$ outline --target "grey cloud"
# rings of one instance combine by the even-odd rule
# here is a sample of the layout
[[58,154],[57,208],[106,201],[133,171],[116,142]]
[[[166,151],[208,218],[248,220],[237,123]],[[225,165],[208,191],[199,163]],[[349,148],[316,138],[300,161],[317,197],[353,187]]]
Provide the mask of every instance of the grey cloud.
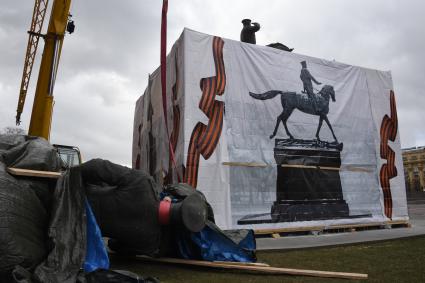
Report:
[[[397,101],[402,146],[425,145],[425,137],[423,128],[425,99],[424,67],[425,25],[422,14],[425,9],[425,2],[419,0],[404,2],[399,0],[351,1],[330,0],[268,1],[187,0],[183,1],[169,0],[168,27],[168,51],[185,26],[201,32],[238,40],[242,25],[240,21],[244,18],[250,18],[261,23],[262,28],[257,37],[257,43],[263,45],[278,41],[295,48],[295,52],[308,55],[376,69],[392,71]],[[80,146],[86,160],[93,157],[103,157],[119,163],[130,165],[134,105],[147,83],[147,76],[159,66],[161,0],[143,0],[108,1],[100,0],[74,0],[72,8],[73,18],[77,24],[75,34],[66,36],[55,90],[55,106],[51,138],[53,142]],[[0,128],[13,125],[27,39],[27,32],[32,16],[32,1],[0,1]],[[35,66],[23,119],[23,128],[28,125],[39,62]],[[41,42],[39,56],[42,50]]]

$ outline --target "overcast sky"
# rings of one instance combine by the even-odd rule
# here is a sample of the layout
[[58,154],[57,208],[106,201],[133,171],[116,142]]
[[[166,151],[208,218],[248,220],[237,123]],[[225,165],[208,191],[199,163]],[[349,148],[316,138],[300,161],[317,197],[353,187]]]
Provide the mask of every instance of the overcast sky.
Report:
[[[380,70],[391,70],[397,104],[402,147],[425,145],[425,22],[424,18],[425,0],[375,0],[320,0],[278,0],[274,1],[232,0],[169,0],[168,27],[168,51],[185,27],[198,31],[239,41],[242,18],[249,18],[261,24],[261,31],[257,33],[257,44],[263,45],[278,41],[295,48],[294,52],[307,55]],[[76,24],[75,34],[66,35],[55,88],[55,104],[51,138],[51,142],[79,146],[85,160],[98,157],[131,166],[132,127],[135,103],[146,87],[148,74],[154,71],[159,65],[161,0],[73,0],[71,11]],[[28,36],[26,32],[30,25],[34,1],[1,0],[0,5],[0,130],[7,126],[14,126],[17,102]],[[41,40],[22,120],[22,127],[27,131],[37,77],[40,56],[43,45]],[[49,21],[45,21],[44,31]]]

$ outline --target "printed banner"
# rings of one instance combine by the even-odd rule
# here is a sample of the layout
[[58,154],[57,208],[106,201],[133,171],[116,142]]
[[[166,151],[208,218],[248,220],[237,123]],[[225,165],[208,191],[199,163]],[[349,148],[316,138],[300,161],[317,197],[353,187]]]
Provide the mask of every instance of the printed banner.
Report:
[[217,223],[221,228],[270,228],[342,224],[408,219],[395,99],[397,95],[394,91],[390,72],[373,70],[288,52],[268,47],[234,41],[185,29],[167,58],[167,109],[168,125],[173,125],[171,145],[175,148],[176,165],[170,162],[168,143],[162,109],[159,70],[150,75],[148,88],[136,104],[133,145],[133,167],[147,171],[161,184],[182,180],[204,193],[214,209]]

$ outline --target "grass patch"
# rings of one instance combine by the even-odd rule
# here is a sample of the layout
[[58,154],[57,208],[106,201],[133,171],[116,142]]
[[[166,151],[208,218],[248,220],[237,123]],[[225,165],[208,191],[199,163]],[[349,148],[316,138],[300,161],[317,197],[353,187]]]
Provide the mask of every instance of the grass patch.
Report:
[[[280,251],[261,251],[257,252],[258,261],[267,263],[273,266],[278,267],[344,272],[367,273],[370,278],[366,282],[425,282],[425,236],[370,243],[342,246]],[[120,269],[129,270],[144,276],[151,276],[159,278],[163,282],[245,282],[265,282],[269,283],[278,282],[357,282],[352,280],[337,279],[283,275],[269,275],[195,267],[186,267],[177,265],[150,263],[115,257],[111,257],[112,269]]]

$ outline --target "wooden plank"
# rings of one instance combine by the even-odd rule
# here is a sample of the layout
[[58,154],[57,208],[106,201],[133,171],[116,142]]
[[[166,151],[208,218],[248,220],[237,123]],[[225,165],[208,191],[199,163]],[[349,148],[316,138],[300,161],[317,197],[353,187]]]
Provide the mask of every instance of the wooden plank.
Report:
[[264,168],[269,166],[269,165],[264,163],[250,162],[222,162],[222,165],[231,166],[235,166],[252,167],[259,167]]
[[341,171],[341,168],[337,167],[333,167],[319,166],[303,165],[289,164],[282,164],[279,166],[286,168],[292,168],[309,169],[325,170],[340,171]]
[[[374,171],[366,168],[353,166],[345,166],[340,168],[336,167],[318,166],[305,165],[289,164],[282,164],[279,166],[290,168],[314,169],[321,170],[345,171],[362,172],[372,172]],[[253,167],[265,168],[271,166],[275,166],[278,164],[270,164],[255,162],[222,162],[222,165],[231,166]]]
[[46,171],[33,170],[16,168],[8,167],[7,170],[10,174],[17,176],[33,177],[50,178],[54,178],[56,179],[60,177],[62,173],[58,172]]
[[256,235],[261,235],[270,234],[273,238],[273,234],[299,232],[316,231],[320,232],[330,230],[346,229],[351,230],[359,228],[376,227],[382,227],[386,225],[405,225],[406,227],[410,226],[408,221],[387,221],[383,222],[360,223],[352,224],[340,224],[325,226],[312,226],[296,227],[282,228],[260,229],[253,230]]
[[265,263],[255,262],[254,263],[248,262],[233,262],[217,261],[213,261],[214,263],[225,264],[237,265],[240,266],[240,265],[245,266],[257,266],[270,267],[270,265]]
[[386,221],[385,224],[394,225],[404,225],[408,226],[410,225],[409,221],[405,220],[396,220],[394,221]]
[[267,234],[284,233],[297,232],[316,231],[321,231],[326,227],[324,226],[308,226],[306,227],[300,227],[280,228],[262,229],[258,229],[254,230],[254,233],[257,235]]
[[345,166],[343,166],[342,169],[344,171],[362,172],[367,172],[365,173],[373,172],[373,170],[362,167],[353,166],[349,165]]
[[318,277],[333,278],[356,279],[367,279],[369,275],[360,273],[353,273],[339,272],[325,271],[313,270],[297,269],[285,268],[262,266],[243,265],[239,265],[224,263],[211,262],[207,261],[191,260],[172,258],[152,258],[144,256],[136,256],[137,259],[150,261],[164,263],[180,264],[194,266],[198,266],[222,269],[241,270],[247,271],[264,273],[271,274],[284,274],[288,275],[309,276]]
[[384,222],[376,222],[368,223],[348,224],[326,226],[325,230],[338,229],[360,228],[364,228],[377,226],[382,227],[380,226],[393,225],[404,225],[408,226],[409,222],[407,221],[386,221]]
[[332,225],[325,227],[325,230],[344,229],[358,228],[377,227],[383,226],[385,224],[382,222],[374,222],[372,223],[366,223],[350,224],[346,224]]

